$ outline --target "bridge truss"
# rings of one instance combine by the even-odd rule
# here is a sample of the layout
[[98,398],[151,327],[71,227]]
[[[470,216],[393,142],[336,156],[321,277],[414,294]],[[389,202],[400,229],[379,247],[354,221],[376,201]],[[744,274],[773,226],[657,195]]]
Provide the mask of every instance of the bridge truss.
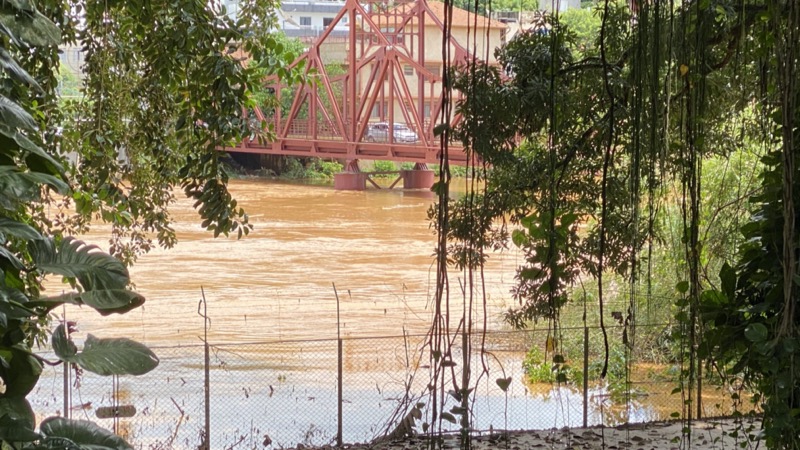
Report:
[[[289,106],[269,112],[258,110],[254,113],[259,120],[272,124],[276,135],[275,141],[267,143],[247,140],[229,151],[345,159],[351,161],[363,159],[405,161],[419,163],[439,163],[440,143],[433,130],[442,117],[442,11],[434,11],[426,0],[374,1],[346,0],[344,6],[321,35],[292,65],[304,64],[305,75],[318,79],[290,90],[279,85],[272,86],[281,103]],[[368,142],[367,135],[369,124],[378,122],[404,123],[419,136],[414,143],[399,142],[392,132],[381,142]],[[470,56],[468,51],[450,35],[448,39],[452,64],[466,62]],[[451,143],[449,153],[451,163],[464,164],[467,157],[458,143]],[[332,62],[338,62],[344,70],[341,74],[329,73]],[[291,102],[281,99],[289,93]]]

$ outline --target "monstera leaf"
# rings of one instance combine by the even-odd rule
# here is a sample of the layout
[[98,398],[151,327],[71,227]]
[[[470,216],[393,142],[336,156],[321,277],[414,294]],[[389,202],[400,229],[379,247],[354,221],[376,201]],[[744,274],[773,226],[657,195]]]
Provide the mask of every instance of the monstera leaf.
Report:
[[40,432],[44,437],[41,441],[41,445],[35,448],[47,449],[56,448],[73,450],[130,450],[134,448],[120,437],[90,421],[66,419],[61,417],[51,417],[43,421],[40,427]]
[[142,344],[126,338],[117,338],[101,339],[89,334],[86,340],[82,351],[78,351],[77,346],[67,335],[65,325],[61,324],[55,330],[52,337],[52,346],[56,354],[61,360],[72,363],[76,363],[85,369],[100,375],[141,375],[149,372],[159,365],[159,358],[148,348]]
[[76,279],[85,291],[98,290],[114,290],[125,289],[129,281],[129,275],[127,269],[119,260],[101,251],[98,247],[73,238],[67,237],[57,243],[52,239],[41,240],[34,243],[31,253],[36,266],[41,272],[56,274]]
[[73,292],[51,297],[44,297],[30,303],[25,306],[32,307],[37,307],[42,306],[48,311],[62,304],[87,305],[93,308],[102,315],[106,316],[114,313],[123,314],[144,304],[145,298],[141,295],[133,291],[122,289],[115,289],[111,290],[96,290],[79,293]]

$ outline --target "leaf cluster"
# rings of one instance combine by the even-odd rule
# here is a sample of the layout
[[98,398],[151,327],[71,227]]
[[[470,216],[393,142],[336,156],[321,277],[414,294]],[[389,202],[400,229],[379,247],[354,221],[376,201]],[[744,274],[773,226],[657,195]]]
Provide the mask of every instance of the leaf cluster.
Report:
[[[70,193],[69,179],[60,159],[47,150],[45,134],[40,131],[46,124],[46,116],[38,106],[37,99],[55,98],[48,90],[49,83],[40,83],[26,70],[22,55],[29,55],[42,47],[49,56],[60,42],[60,29],[30,2],[22,0],[0,4],[0,58],[3,81],[0,88],[0,443],[18,448],[94,448],[125,449],[132,448],[121,439],[91,423],[58,418],[47,419],[36,432],[35,416],[26,397],[36,386],[44,363],[60,364],[73,363],[100,374],[143,374],[156,367],[159,359],[147,347],[129,340],[89,338],[80,353],[63,324],[57,330],[52,344],[60,361],[51,362],[34,353],[33,348],[44,335],[49,311],[65,303],[92,307],[102,314],[124,313],[143,304],[145,298],[127,288],[130,282],[128,271],[123,263],[95,247],[69,237],[47,235],[34,213],[50,191],[64,196]],[[69,286],[65,293],[55,296],[42,295],[41,282],[46,274],[60,276]],[[50,67],[52,77],[45,77],[45,81],[54,79],[55,66]]]

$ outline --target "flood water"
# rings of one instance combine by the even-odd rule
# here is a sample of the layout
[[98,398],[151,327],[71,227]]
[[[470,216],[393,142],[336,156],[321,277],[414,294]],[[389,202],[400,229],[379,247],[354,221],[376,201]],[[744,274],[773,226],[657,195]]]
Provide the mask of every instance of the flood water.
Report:
[[[430,315],[429,303],[435,290],[434,235],[426,215],[434,199],[432,192],[371,189],[363,192],[336,191],[327,186],[259,180],[232,180],[229,190],[249,214],[254,230],[244,239],[216,238],[200,227],[200,221],[189,200],[180,200],[172,209],[179,242],[172,250],[159,249],[141,257],[130,271],[137,290],[148,299],[144,307],[123,316],[100,317],[84,311],[67,311],[68,317],[78,319],[82,328],[97,334],[132,337],[152,345],[198,342],[203,323],[197,312],[203,288],[211,321],[209,340],[216,342],[247,342],[280,339],[336,338],[337,334],[337,290],[342,335],[354,337],[396,335],[427,331]],[[502,327],[500,316],[507,301],[517,263],[514,254],[495,254],[485,270],[489,328]],[[84,239],[108,248],[103,227],[98,227]],[[455,286],[461,274],[451,276]]]
[[[212,448],[228,448],[246,436],[249,448],[258,447],[262,434],[269,434],[279,447],[301,443],[329,444],[336,431],[338,364],[341,357],[345,442],[363,442],[379,436],[406,394],[420,395],[426,392],[429,356],[422,355],[431,316],[431,301],[435,288],[435,236],[426,215],[434,200],[431,192],[371,189],[363,192],[334,191],[330,186],[260,180],[233,180],[229,189],[249,214],[254,229],[245,239],[215,238],[202,228],[189,200],[180,200],[172,209],[179,243],[171,250],[158,249],[140,258],[130,272],[137,290],[148,299],[144,306],[127,314],[102,317],[90,310],[65,309],[67,319],[77,321],[81,330],[103,337],[130,337],[152,346],[162,361],[158,369],[142,377],[121,377],[113,394],[111,379],[85,373],[71,391],[71,406],[63,405],[63,369],[47,367],[31,401],[41,416],[57,415],[67,406],[75,417],[94,420],[111,429],[110,419],[97,419],[95,409],[119,401],[134,405],[138,414],[118,424],[137,448],[197,448],[204,412],[203,318],[197,312],[203,289],[210,323],[208,338],[213,347],[209,363],[209,384]],[[544,342],[545,333],[507,333],[500,317],[511,301],[510,292],[521,257],[513,251],[491,254],[484,270],[487,302],[486,327],[494,332],[488,337],[483,361],[475,355],[471,364],[477,378],[474,417],[476,429],[534,429],[582,425],[583,396],[573,388],[530,386],[523,382],[522,359],[533,341]],[[587,401],[588,424],[666,419],[683,404],[679,396],[635,403],[629,408],[609,407],[603,389],[592,388]],[[461,318],[463,273],[450,273],[452,317]],[[83,239],[107,248],[107,228],[99,226]],[[652,392],[670,392],[675,384],[663,383],[642,388]],[[337,295],[343,347],[340,354],[337,348]],[[507,392],[497,388],[496,378],[513,378]],[[483,312],[472,314],[480,329]]]

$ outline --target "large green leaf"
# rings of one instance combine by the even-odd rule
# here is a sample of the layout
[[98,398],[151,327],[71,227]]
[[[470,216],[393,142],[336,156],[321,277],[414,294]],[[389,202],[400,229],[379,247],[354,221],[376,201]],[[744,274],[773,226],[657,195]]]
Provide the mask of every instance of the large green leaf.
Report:
[[[51,339],[52,346],[55,353],[58,358],[64,361],[72,361],[72,360],[78,352],[77,347],[71,339],[66,335],[67,327],[63,324],[59,324],[53,332]],[[73,323],[69,323],[70,329]]]
[[38,359],[31,355],[29,351],[20,349],[19,347],[3,348],[3,353],[11,355],[4,358],[8,366],[0,367],[0,372],[6,386],[6,390],[4,394],[0,394],[0,397],[12,397],[24,398],[32,391],[39,379],[42,371],[42,364]]
[[57,245],[53,239],[48,239],[35,242],[31,252],[36,267],[43,272],[56,274],[76,279],[86,291],[96,290],[108,290],[125,289],[129,281],[129,275],[127,269],[119,260],[101,251],[98,247],[67,236]]
[[68,419],[60,417],[51,417],[44,420],[40,427],[40,431],[45,437],[45,444],[49,439],[56,443],[58,438],[66,439],[76,444],[82,449],[101,450],[131,450],[134,448],[120,437],[90,421]]
[[10,100],[4,96],[0,94],[0,118],[2,119],[2,123],[6,124],[12,128],[19,128],[33,131],[37,129],[36,121],[33,118],[28,112],[16,103]]
[[8,415],[0,416],[0,441],[15,442],[29,442],[37,440],[41,438],[41,436],[28,427],[27,421],[13,418]]
[[5,49],[0,49],[0,66],[5,72],[18,81],[29,85],[38,91],[42,91],[40,85],[17,63]]
[[0,11],[0,22],[4,25],[20,40],[32,46],[38,47],[43,46],[58,46],[61,42],[61,36],[60,29],[49,19],[38,11],[14,13],[12,12]]
[[18,145],[20,149],[28,153],[25,158],[28,166],[32,171],[64,177],[65,173],[63,164],[45,151],[23,134],[5,124],[0,124],[0,133],[13,141]]
[[101,375],[141,375],[149,372],[159,365],[159,358],[148,348],[142,344],[126,338],[119,338],[101,339],[89,334],[84,344],[83,350],[78,352],[76,346],[66,335],[63,323],[57,328],[52,337],[53,348],[59,358],[65,361],[79,364],[82,368]]
[[23,397],[0,397],[0,417],[5,415],[13,419],[20,421],[20,424],[30,429],[34,429],[35,425],[35,415],[28,401]]
[[69,186],[62,180],[54,176],[45,173],[27,172],[22,172],[15,166],[0,166],[0,198],[0,206],[12,211],[21,203],[26,203],[38,199],[41,195],[41,189],[42,185],[48,185],[60,193],[65,193],[69,190]]
[[144,304],[145,298],[141,295],[133,291],[121,289],[113,290],[96,290],[79,293],[67,293],[56,296],[40,298],[30,303],[30,306],[44,306],[48,310],[65,303],[79,305],[87,305],[97,310],[100,314],[105,316],[114,313],[123,314]]
[[[0,292],[0,326],[7,328],[9,319],[25,319],[36,315],[36,312],[27,308],[21,304],[14,301],[7,300]],[[0,288],[0,290],[5,291],[5,288]]]
[[0,217],[0,233],[17,237],[26,240],[31,240],[42,239],[42,235],[34,228],[28,225],[6,217]]
[[23,264],[15,254],[11,252],[8,248],[0,245],[0,260],[5,260],[13,267],[18,270],[22,270],[25,268]]

